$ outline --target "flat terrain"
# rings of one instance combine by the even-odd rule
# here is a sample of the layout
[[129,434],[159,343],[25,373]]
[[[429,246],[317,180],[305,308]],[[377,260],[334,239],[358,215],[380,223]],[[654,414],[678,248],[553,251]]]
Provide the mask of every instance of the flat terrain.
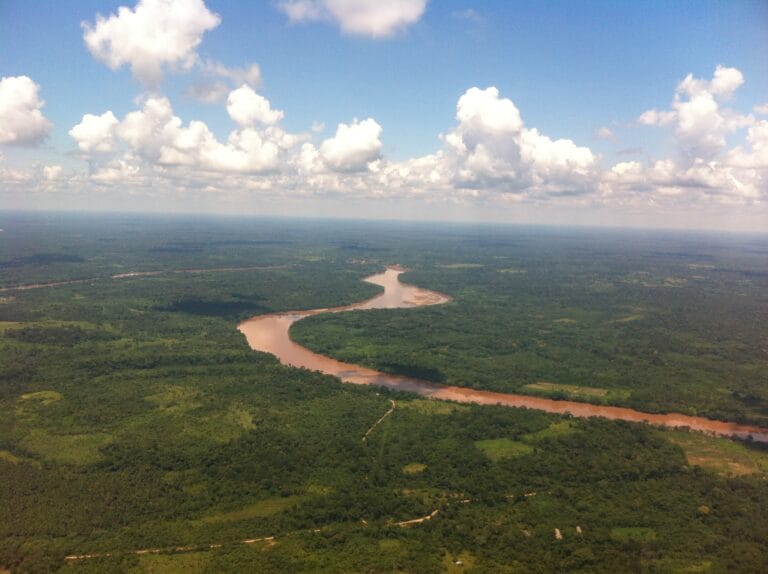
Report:
[[406,374],[450,385],[626,406],[648,412],[675,412],[768,427],[768,334],[763,326],[768,323],[768,242],[767,238],[681,234],[564,230],[521,230],[514,233],[460,230],[440,241],[431,240],[406,255],[403,261],[411,270],[401,280],[453,296],[451,304],[424,309],[311,317],[293,326],[292,335],[298,342],[322,354],[396,374]]
[[[533,411],[435,402],[413,396],[340,384],[330,377],[281,365],[271,356],[250,351],[235,324],[255,314],[349,304],[376,294],[376,288],[359,280],[397,261],[412,269],[405,280],[453,295],[453,303],[435,308],[357,312],[309,319],[297,334],[325,351],[383,369],[478,387],[497,385],[535,393],[757,421],[765,419],[765,334],[759,329],[766,312],[765,240],[751,237],[642,236],[583,231],[217,219],[114,217],[110,219],[2,214],[2,287],[83,279],[88,281],[49,288],[4,291],[0,302],[0,548],[0,567],[16,572],[350,572],[660,571],[757,572],[768,562],[766,452],[758,445],[619,422],[571,419]],[[230,270],[191,274],[164,271],[205,268]]]

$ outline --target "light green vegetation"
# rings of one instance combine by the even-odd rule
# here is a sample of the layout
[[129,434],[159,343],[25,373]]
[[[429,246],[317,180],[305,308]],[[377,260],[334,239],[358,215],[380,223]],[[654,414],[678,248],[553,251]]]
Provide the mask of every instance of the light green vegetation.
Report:
[[54,434],[42,429],[34,429],[20,441],[20,446],[26,450],[40,456],[45,460],[64,464],[79,465],[90,465],[102,459],[100,449],[112,442],[113,436],[107,433],[97,433],[62,435]]
[[409,475],[413,475],[420,474],[427,469],[427,465],[419,463],[410,463],[406,465],[402,468],[403,474]]
[[475,564],[475,558],[471,552],[465,550],[456,554],[446,553],[443,559],[443,566],[445,574],[460,574],[466,572],[471,572],[473,567]]
[[715,269],[715,266],[710,264],[691,263],[687,265],[689,269],[700,270],[710,270]]
[[482,267],[482,264],[472,263],[450,263],[448,264],[444,264],[440,265],[441,268],[448,269],[474,269]]
[[561,392],[573,396],[581,395],[591,397],[604,397],[608,394],[608,390],[591,387],[579,387],[572,385],[565,385],[546,382],[537,382],[525,386],[528,390],[543,391],[549,394],[557,392]]
[[611,539],[622,542],[651,542],[656,540],[657,534],[653,528],[641,527],[618,527],[611,529]]
[[144,555],[139,558],[139,564],[131,570],[132,574],[197,574],[205,572],[207,570],[212,558],[211,552],[191,552],[191,553],[168,555]]
[[201,400],[201,394],[197,389],[175,385],[170,385],[157,393],[146,397],[146,400],[170,414],[174,412],[183,413],[204,406]]
[[475,446],[482,451],[491,460],[495,462],[503,459],[520,457],[533,452],[533,447],[525,443],[512,440],[505,438],[500,438],[496,439],[487,439],[474,442]]
[[768,452],[751,449],[741,443],[719,437],[715,437],[702,434],[677,431],[662,431],[665,437],[683,448],[689,465],[711,470],[723,476],[737,476],[753,474],[768,475]]
[[4,451],[0,451],[0,460],[8,462],[12,464],[18,464],[23,461],[23,458],[19,457],[8,451],[2,450]]
[[51,390],[46,390],[44,391],[40,391],[22,394],[19,400],[26,401],[37,401],[41,406],[46,406],[62,399],[61,393]]
[[563,398],[591,402],[608,403],[624,401],[630,397],[630,390],[616,389],[608,389],[585,386],[581,386],[553,383],[541,381],[534,383],[528,384],[523,387],[533,394],[539,394],[550,397]]
[[578,428],[574,422],[567,420],[561,420],[552,423],[545,428],[532,433],[527,433],[521,437],[522,440],[529,443],[534,443],[545,440],[563,437],[573,434]]
[[469,407],[464,405],[433,400],[416,399],[412,400],[400,401],[397,406],[397,409],[413,410],[426,415],[447,415],[467,410]]

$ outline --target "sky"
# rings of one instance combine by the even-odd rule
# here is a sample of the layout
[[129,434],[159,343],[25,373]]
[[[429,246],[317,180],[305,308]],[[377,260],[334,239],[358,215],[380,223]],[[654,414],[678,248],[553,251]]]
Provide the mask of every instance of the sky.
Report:
[[145,0],[113,1],[0,0],[0,209],[209,213],[712,229],[768,232],[768,3],[762,1],[616,1],[410,0]]

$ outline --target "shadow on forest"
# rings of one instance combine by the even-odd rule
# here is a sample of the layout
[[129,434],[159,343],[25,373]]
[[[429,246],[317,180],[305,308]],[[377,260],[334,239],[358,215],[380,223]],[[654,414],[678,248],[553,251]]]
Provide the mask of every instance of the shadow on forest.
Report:
[[388,362],[386,363],[379,363],[378,367],[382,370],[391,374],[405,376],[440,383],[444,383],[446,379],[444,373],[437,369],[415,365]]
[[220,300],[209,300],[198,298],[184,298],[176,301],[165,307],[158,307],[158,310],[168,312],[176,312],[194,315],[222,317],[229,319],[236,319],[240,318],[244,315],[253,315],[262,314],[271,311],[271,309],[260,303],[257,298],[239,298],[235,300],[224,301]]

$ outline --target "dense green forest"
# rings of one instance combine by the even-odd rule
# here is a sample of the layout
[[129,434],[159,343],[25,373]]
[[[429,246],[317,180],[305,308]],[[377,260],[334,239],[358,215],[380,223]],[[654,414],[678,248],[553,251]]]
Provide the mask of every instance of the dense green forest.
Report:
[[439,243],[429,242],[402,280],[450,294],[455,300],[449,305],[418,309],[314,316],[293,326],[291,337],[318,352],[388,372],[407,374],[448,384],[500,391],[542,395],[626,406],[650,412],[675,412],[768,426],[768,250],[768,239],[721,236],[618,234],[564,230],[533,233],[463,233]]
[[[579,420],[527,410],[452,404],[342,384],[327,375],[281,366],[273,356],[251,351],[235,327],[240,319],[272,311],[340,305],[370,297],[378,289],[359,280],[393,262],[413,269],[403,279],[454,296],[452,304],[414,310],[357,312],[308,319],[296,325],[294,334],[321,351],[381,368],[463,385],[550,394],[759,422],[766,416],[768,241],[763,237],[639,233],[537,228],[276,220],[0,214],[0,287],[71,280],[88,281],[49,288],[0,291],[0,571],[25,572],[764,572],[768,563],[768,451],[760,445],[599,419]],[[159,270],[158,275],[112,279],[112,275]],[[362,441],[364,435],[392,406],[394,410]],[[223,269],[229,271],[178,273],[169,271]]]

